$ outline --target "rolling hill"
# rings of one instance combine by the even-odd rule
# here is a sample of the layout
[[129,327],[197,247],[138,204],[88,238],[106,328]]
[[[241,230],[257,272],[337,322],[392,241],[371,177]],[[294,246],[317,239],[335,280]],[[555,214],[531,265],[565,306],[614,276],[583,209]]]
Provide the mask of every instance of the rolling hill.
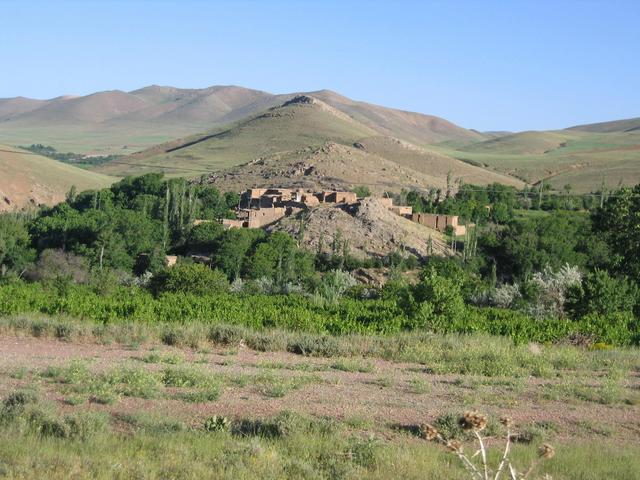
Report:
[[477,131],[465,129],[439,117],[394,109],[352,100],[329,90],[316,91],[307,94],[321,100],[347,114],[359,122],[370,127],[380,134],[400,138],[418,145],[432,144],[444,141],[464,141],[468,142],[485,140],[485,136]]
[[85,170],[25,151],[0,145],[0,212],[18,209],[32,205],[34,206],[42,204],[51,205],[64,200],[66,194],[73,185],[79,191],[105,187],[114,182],[114,178]]
[[568,128],[567,130],[574,131],[580,131],[596,133],[627,132],[637,131],[640,130],[640,117],[636,118],[613,121],[603,122],[592,124],[580,125]]
[[504,135],[468,145],[455,148],[445,144],[433,148],[439,152],[476,165],[493,169],[518,178],[529,184],[536,184],[542,181],[559,190],[570,184],[575,192],[588,192],[598,190],[604,181],[606,188],[614,188],[620,185],[634,185],[640,182],[640,119],[632,119],[572,127],[564,130],[523,132]]
[[[129,92],[114,90],[83,96],[67,96],[46,100],[37,100],[20,97],[0,100],[0,142],[13,145],[28,145],[34,143],[50,145],[61,151],[98,154],[126,154],[144,149],[159,143],[213,129],[254,116],[272,107],[280,105],[298,95],[294,93],[280,95],[234,86],[216,86],[199,89],[183,89],[154,85]],[[325,90],[311,94],[380,134],[394,136],[419,144],[424,144],[450,140],[478,141],[484,137],[477,132],[467,130],[438,117],[403,111],[351,100],[334,92]]]
[[522,185],[517,179],[474,166],[395,138],[381,135],[377,130],[356,120],[340,110],[312,96],[299,95],[281,105],[224,129],[209,132],[160,145],[118,161],[106,163],[97,169],[102,172],[117,175],[135,174],[152,171],[163,171],[173,175],[197,176],[210,173],[209,180],[224,189],[237,189],[264,184],[313,188],[348,188],[358,185],[368,185],[373,192],[406,188],[446,187],[446,175],[450,172],[455,179],[484,184],[496,181],[513,185]]
[[[20,97],[0,100],[0,142],[9,145],[47,144],[65,152],[126,155],[125,159],[100,167],[101,172],[118,175],[160,170],[169,174],[195,176],[209,173],[216,182],[257,184],[266,181],[323,185],[346,185],[370,183],[374,188],[443,186],[449,170],[458,179],[470,183],[500,182],[517,185],[544,182],[559,190],[569,183],[577,193],[597,190],[604,181],[608,187],[640,183],[640,118],[573,126],[563,130],[516,132],[480,132],[460,127],[442,118],[394,109],[350,99],[330,90],[279,95],[235,86],[215,86],[196,90],[153,85],[128,92],[113,90],[82,96],[63,96],[48,100],[37,100]],[[311,164],[316,175],[294,179],[300,165]],[[317,102],[309,109],[291,100],[305,97]]]

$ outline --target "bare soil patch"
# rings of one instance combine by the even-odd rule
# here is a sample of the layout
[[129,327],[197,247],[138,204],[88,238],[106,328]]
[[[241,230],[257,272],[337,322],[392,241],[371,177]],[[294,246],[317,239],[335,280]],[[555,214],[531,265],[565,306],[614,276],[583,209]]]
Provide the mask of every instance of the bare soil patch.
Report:
[[[400,425],[409,426],[431,421],[443,415],[474,408],[489,413],[493,418],[509,414],[519,425],[546,430],[556,438],[589,438],[602,435],[615,439],[640,442],[640,406],[631,404],[602,404],[566,394],[556,398],[545,393],[561,388],[566,379],[526,378],[522,379],[432,374],[422,365],[403,363],[394,363],[378,359],[360,359],[310,358],[282,352],[257,352],[241,347],[237,349],[221,348],[198,352],[163,346],[144,346],[134,349],[116,345],[100,345],[73,343],[38,338],[2,336],[0,342],[0,397],[18,388],[36,388],[44,398],[56,401],[62,410],[71,408],[65,401],[67,394],[61,386],[38,374],[51,366],[64,366],[73,361],[83,361],[95,372],[121,367],[141,368],[153,373],[168,368],[184,368],[207,372],[229,380],[217,400],[195,403],[177,399],[175,393],[178,389],[167,388],[158,398],[121,397],[111,405],[101,405],[88,402],[85,408],[120,414],[140,411],[155,412],[197,426],[210,415],[222,415],[234,418],[257,418],[275,415],[284,410],[356,423],[363,423],[390,434]],[[640,378],[631,375],[624,379],[625,389],[640,390]],[[301,386],[285,388],[297,379]],[[163,363],[163,359],[173,359],[174,364]],[[152,355],[161,360],[149,362]],[[270,394],[268,389],[275,389],[277,395]]]

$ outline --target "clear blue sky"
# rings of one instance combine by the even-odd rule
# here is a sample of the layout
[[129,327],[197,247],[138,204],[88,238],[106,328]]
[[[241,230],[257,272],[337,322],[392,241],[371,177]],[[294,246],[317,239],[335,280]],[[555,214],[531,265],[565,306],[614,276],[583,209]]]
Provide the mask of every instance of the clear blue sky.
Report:
[[576,124],[640,116],[640,0],[562,1],[352,1],[133,1],[57,1],[1,0],[0,7],[0,97],[24,96],[41,98],[114,89],[130,90],[151,84],[198,87],[221,84],[232,84],[280,93],[328,88],[355,99],[442,116],[466,127],[484,130],[515,130],[560,128]]

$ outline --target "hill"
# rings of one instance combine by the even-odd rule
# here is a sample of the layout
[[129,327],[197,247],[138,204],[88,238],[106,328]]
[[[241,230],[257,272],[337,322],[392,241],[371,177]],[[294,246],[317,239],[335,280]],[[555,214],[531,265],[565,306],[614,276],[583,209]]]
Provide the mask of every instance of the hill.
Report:
[[82,169],[11,147],[0,145],[0,212],[18,209],[31,205],[45,204],[50,205],[64,200],[66,194],[74,184],[78,191],[106,187],[115,180],[111,177]]
[[313,97],[317,98],[347,114],[359,122],[370,127],[382,135],[397,137],[419,145],[431,144],[446,141],[478,141],[486,138],[479,132],[462,128],[444,119],[434,116],[388,108],[363,102],[355,101],[328,90],[308,93]]
[[[357,205],[347,207],[339,205],[323,205],[307,212],[304,218],[304,233],[301,244],[309,250],[316,252],[331,253],[331,245],[334,237],[339,231],[348,241],[350,254],[357,258],[383,257],[399,251],[406,252],[421,258],[433,255],[450,255],[451,251],[447,245],[444,235],[437,231],[394,214],[374,198],[367,198]],[[296,217],[285,217],[267,228],[268,231],[284,231],[299,239],[301,219]]]
[[467,146],[461,149],[468,152],[476,152],[522,154],[543,154],[561,147],[576,136],[562,132],[549,132],[527,131],[518,133],[504,135]]
[[[234,86],[216,86],[199,89],[184,89],[154,85],[129,92],[114,90],[83,96],[67,96],[46,100],[37,100],[20,97],[0,100],[0,142],[15,145],[38,143],[54,146],[58,151],[100,154],[125,154],[145,149],[159,143],[213,129],[254,116],[267,109],[279,105],[300,94],[294,93],[280,95]],[[451,140],[477,141],[483,138],[478,132],[467,130],[438,117],[397,110],[351,100],[334,92],[325,90],[311,94],[380,134],[395,136],[415,143],[422,144]]]
[[402,140],[382,136],[374,129],[357,121],[340,110],[311,96],[300,95],[248,120],[236,123],[227,129],[209,132],[158,146],[131,156],[122,161],[110,162],[98,167],[101,172],[119,175],[134,174],[158,170],[177,175],[195,176],[212,172],[208,180],[225,189],[240,189],[254,185],[302,186],[308,188],[348,188],[358,185],[369,185],[373,192],[411,188],[445,187],[448,173],[467,182],[482,183],[500,182],[519,185],[518,180],[473,166],[438,153],[431,152]]
[[626,132],[630,132],[640,130],[640,117],[636,118],[613,121],[603,122],[592,124],[580,125],[568,128],[569,131],[580,131],[596,133]]
[[634,185],[640,182],[640,129],[634,127],[635,120],[616,121],[555,131],[525,132],[506,135],[464,146],[454,147],[443,145],[433,148],[442,153],[473,164],[493,169],[518,178],[530,184],[536,184],[542,181],[557,189],[563,189],[565,185],[570,185],[575,192],[587,192],[599,190],[604,180],[606,188],[613,188],[619,185]]

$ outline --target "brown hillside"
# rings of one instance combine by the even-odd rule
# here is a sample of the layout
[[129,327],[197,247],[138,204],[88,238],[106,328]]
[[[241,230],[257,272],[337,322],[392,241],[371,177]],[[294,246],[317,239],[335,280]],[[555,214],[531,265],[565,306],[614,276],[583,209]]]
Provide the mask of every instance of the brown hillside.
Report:
[[100,171],[116,175],[123,175],[158,170],[177,175],[196,176],[210,172],[210,181],[227,190],[240,190],[248,186],[257,186],[265,184],[311,188],[352,188],[357,185],[368,185],[372,191],[380,193],[390,190],[398,191],[403,188],[421,189],[445,187],[447,175],[451,173],[453,180],[479,184],[498,182],[514,185],[522,185],[517,179],[476,167],[439,153],[435,153],[401,140],[379,136],[375,130],[357,121],[345,113],[322,101],[306,95],[300,95],[247,121],[237,123],[227,130],[215,131],[164,144],[131,156],[121,162],[115,162],[101,166]]
[[630,132],[640,130],[640,117],[638,118],[627,119],[590,124],[580,125],[568,128],[567,130],[574,131],[580,131],[594,133]]
[[450,253],[442,234],[425,226],[418,224],[392,213],[374,198],[369,198],[354,206],[324,205],[306,212],[304,217],[286,217],[266,229],[270,231],[284,231],[298,238],[301,220],[304,224],[304,237],[302,241],[303,246],[312,251],[330,253],[334,236],[339,231],[342,239],[348,241],[349,253],[358,258],[375,257],[383,257],[395,252],[406,252],[421,258],[431,255],[449,255]]
[[317,91],[309,94],[318,98],[351,116],[358,121],[374,129],[382,135],[398,137],[420,145],[442,142],[448,140],[468,140],[479,141],[484,139],[483,135],[478,132],[462,128],[440,117],[384,107],[364,102],[355,101],[328,90]]
[[44,157],[36,155],[13,148],[0,145],[0,212],[9,211],[42,204],[51,205],[64,200],[66,194],[73,185],[79,191],[106,187],[113,182],[113,178],[85,170]]
[[0,99],[0,118],[6,121],[16,116],[36,109],[42,106],[46,102],[41,100],[31,99],[23,97],[14,97],[16,98]]
[[[23,98],[0,99],[0,142],[18,145],[41,143],[51,145],[61,151],[74,151],[80,153],[130,153],[122,150],[142,150],[156,144],[214,129],[253,117],[268,109],[283,104],[300,93],[277,95],[235,86],[217,86],[199,89],[184,89],[154,85],[129,92],[115,91],[102,92],[80,97],[60,97],[48,100],[35,100]],[[476,132],[464,129],[438,117],[402,111],[354,101],[330,91],[321,91],[312,95],[370,128],[377,134],[389,135],[420,144],[450,140],[479,140],[483,137]]]
[[53,122],[63,124],[74,124],[79,122],[98,123],[114,118],[119,117],[144,108],[149,105],[146,101],[131,94],[121,91],[98,92],[91,95],[80,97],[61,97],[48,101],[40,107],[17,116],[13,119],[20,123],[47,124]]

